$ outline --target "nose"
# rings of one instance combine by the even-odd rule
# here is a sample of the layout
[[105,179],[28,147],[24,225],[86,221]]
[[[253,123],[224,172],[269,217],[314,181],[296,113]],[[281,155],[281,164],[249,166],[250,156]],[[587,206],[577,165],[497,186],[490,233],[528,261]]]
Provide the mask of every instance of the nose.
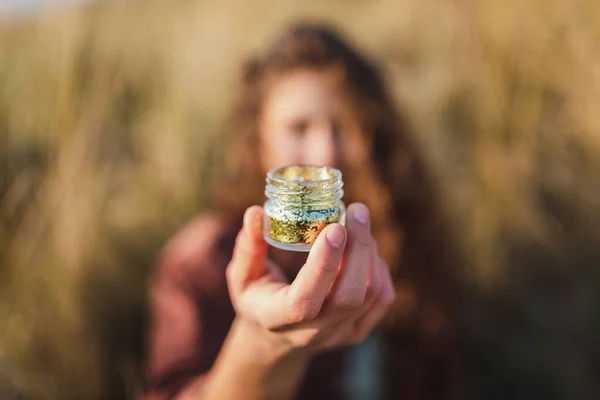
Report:
[[303,151],[303,163],[310,164],[336,167],[339,160],[339,147],[337,130],[335,124],[328,123],[326,124],[320,124],[311,129],[306,138],[306,139]]

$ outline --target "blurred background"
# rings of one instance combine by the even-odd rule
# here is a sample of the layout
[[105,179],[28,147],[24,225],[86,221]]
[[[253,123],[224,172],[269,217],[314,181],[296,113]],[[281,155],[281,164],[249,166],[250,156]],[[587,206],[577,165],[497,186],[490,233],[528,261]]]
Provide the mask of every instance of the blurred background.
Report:
[[292,19],[312,17],[333,22],[387,71],[394,94],[411,121],[442,186],[446,208],[466,260],[463,279],[468,288],[461,326],[469,396],[486,399],[600,399],[600,18],[600,2],[593,0],[511,0],[251,1],[228,0],[219,2],[138,0],[47,2],[4,0],[0,2],[0,399],[133,399],[139,390],[146,279],[162,242],[205,206],[210,184],[222,176],[222,145],[227,139],[227,118],[242,60],[262,48]]

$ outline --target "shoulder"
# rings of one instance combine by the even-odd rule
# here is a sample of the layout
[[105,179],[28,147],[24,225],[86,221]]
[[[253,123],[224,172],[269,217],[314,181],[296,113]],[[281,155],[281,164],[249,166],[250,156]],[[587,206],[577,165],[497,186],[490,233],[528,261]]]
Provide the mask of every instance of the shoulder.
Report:
[[191,221],[182,228],[168,241],[163,250],[161,257],[172,260],[189,261],[210,254],[219,240],[226,234],[230,227],[226,220],[220,215],[210,213],[206,213],[198,216]]
[[184,226],[168,240],[161,252],[156,266],[155,279],[159,281],[165,281],[176,282],[182,285],[190,285],[211,287],[218,286],[223,281],[225,267],[229,262],[238,228],[235,221],[214,213],[205,213],[198,216]]

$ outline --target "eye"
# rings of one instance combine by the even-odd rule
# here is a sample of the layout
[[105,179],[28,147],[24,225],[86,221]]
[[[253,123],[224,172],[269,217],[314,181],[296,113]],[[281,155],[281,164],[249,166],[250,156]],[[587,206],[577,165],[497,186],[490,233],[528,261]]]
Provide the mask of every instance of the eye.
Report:
[[293,122],[290,127],[290,131],[295,135],[300,137],[305,135],[308,129],[309,124],[307,120],[305,119],[301,119]]

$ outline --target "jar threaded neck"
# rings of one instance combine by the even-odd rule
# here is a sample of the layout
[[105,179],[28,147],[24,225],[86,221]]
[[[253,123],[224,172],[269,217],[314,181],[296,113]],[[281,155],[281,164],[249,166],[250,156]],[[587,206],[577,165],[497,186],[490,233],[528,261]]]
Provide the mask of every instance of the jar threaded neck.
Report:
[[335,168],[309,165],[292,165],[273,169],[267,173],[265,193],[268,199],[298,207],[309,207],[337,201],[343,197],[343,184],[341,171]]

